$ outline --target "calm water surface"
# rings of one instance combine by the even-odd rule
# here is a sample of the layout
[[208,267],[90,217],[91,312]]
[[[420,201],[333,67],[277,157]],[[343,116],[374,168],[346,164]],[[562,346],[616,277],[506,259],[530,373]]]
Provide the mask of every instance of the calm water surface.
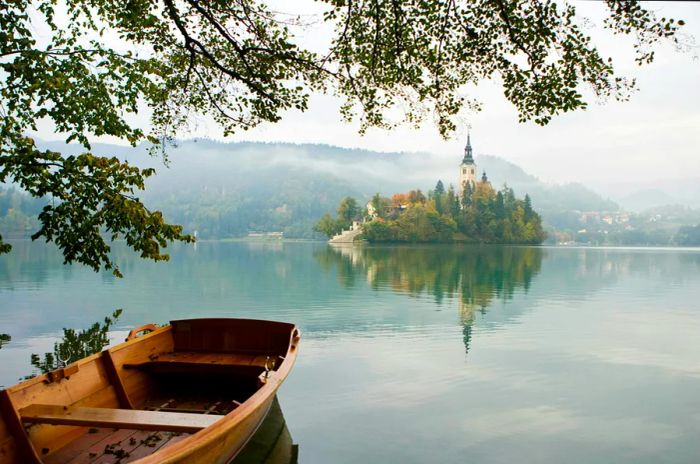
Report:
[[66,268],[53,248],[19,241],[11,255],[0,257],[0,331],[13,337],[0,351],[0,385],[10,385],[29,372],[29,354],[49,350],[62,327],[84,327],[120,307],[126,310],[113,337],[118,340],[132,326],[187,317],[227,316],[285,320],[297,323],[303,331],[300,357],[279,395],[288,427],[299,447],[301,463],[594,463],[700,463],[700,250],[522,248],[433,246],[332,248],[320,243],[200,243],[195,247],[177,247],[169,264],[144,262],[125,252],[120,258],[124,280],[76,266]]

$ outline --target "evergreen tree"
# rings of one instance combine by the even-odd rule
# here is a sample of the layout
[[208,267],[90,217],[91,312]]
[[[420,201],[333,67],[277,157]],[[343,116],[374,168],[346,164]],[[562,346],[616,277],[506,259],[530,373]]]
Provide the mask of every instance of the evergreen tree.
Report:
[[458,196],[455,193],[454,188],[451,184],[447,193],[447,201],[449,213],[452,218],[455,219],[459,216],[460,208],[460,204]]
[[499,220],[503,220],[506,216],[506,211],[503,193],[500,190],[496,195],[494,209],[495,217]]
[[503,189],[504,195],[504,201],[506,208],[508,211],[512,211],[515,207],[516,200],[514,192],[512,188],[507,187],[505,184]]
[[433,202],[435,206],[435,210],[439,213],[437,214],[443,214],[448,207],[447,206],[447,197],[445,193],[439,194],[436,192],[434,196]]
[[354,198],[350,197],[345,197],[341,202],[339,206],[337,211],[338,219],[347,225],[351,224],[353,220],[357,218],[360,214],[361,210],[357,202]]
[[464,187],[462,194],[462,207],[465,209],[470,208],[472,205],[473,188],[470,182],[467,182]]
[[441,180],[438,180],[434,191],[436,196],[439,196],[444,194],[445,193],[445,189],[443,184]]
[[526,193],[524,200],[524,218],[525,222],[529,222],[532,218],[534,212],[532,208],[531,200],[530,196]]

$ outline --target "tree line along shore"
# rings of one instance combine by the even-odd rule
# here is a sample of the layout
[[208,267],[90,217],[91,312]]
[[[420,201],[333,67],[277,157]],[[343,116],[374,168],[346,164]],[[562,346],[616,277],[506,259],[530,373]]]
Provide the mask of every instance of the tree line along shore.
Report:
[[543,229],[541,217],[533,208],[528,194],[522,199],[516,198],[514,190],[506,186],[499,190],[494,189],[490,182],[485,179],[473,184],[467,183],[462,193],[456,193],[453,187],[445,188],[440,180],[436,187],[425,194],[419,190],[412,190],[407,193],[398,193],[389,198],[376,194],[363,208],[353,197],[346,197],[340,202],[335,219],[327,212],[316,224],[313,229],[330,237],[352,227],[353,223],[361,224],[363,238],[369,242],[384,243],[442,243],[459,242],[505,244],[540,244],[548,237]]

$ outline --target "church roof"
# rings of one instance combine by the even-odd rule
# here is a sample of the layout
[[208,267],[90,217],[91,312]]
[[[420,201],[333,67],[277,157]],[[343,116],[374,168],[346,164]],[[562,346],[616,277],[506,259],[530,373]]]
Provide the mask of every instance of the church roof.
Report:
[[462,159],[462,164],[475,164],[473,158],[472,153],[472,149],[470,141],[470,135],[468,132],[468,137],[466,146],[465,147],[463,161]]

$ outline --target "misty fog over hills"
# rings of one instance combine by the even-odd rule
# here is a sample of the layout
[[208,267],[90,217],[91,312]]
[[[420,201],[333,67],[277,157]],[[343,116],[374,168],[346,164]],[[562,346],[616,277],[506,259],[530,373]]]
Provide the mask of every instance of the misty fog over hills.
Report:
[[[170,222],[182,224],[188,232],[197,231],[199,238],[221,238],[245,236],[248,232],[283,231],[287,237],[314,238],[313,225],[325,212],[333,213],[344,196],[353,196],[363,205],[377,192],[386,196],[414,189],[431,190],[440,179],[447,186],[456,184],[462,154],[438,155],[426,153],[376,152],[358,149],[348,149],[328,145],[273,143],[223,143],[210,140],[196,139],[179,142],[168,151],[167,166],[161,157],[148,155],[146,146],[132,147],[96,143],[92,148],[95,155],[116,156],[139,166],[156,168],[158,174],[147,180],[147,189],[141,195],[149,207],[162,210]],[[554,184],[544,183],[520,167],[497,156],[476,155],[478,175],[485,171],[496,189],[508,184],[520,198],[529,193],[536,210],[542,214],[545,223],[558,229],[578,230],[580,212],[593,211],[615,212],[621,209],[619,205],[581,184]],[[60,142],[40,142],[41,147],[71,154],[82,152],[81,147]],[[655,194],[654,199],[664,198]]]
[[[364,203],[376,192],[386,195],[418,188],[427,191],[440,179],[447,185],[456,185],[461,152],[451,156],[439,156],[426,153],[391,153],[341,148],[327,145],[271,143],[224,143],[200,139],[179,142],[168,153],[169,165],[165,166],[159,157],[148,157],[145,146],[134,148],[96,143],[92,150],[97,154],[119,156],[139,165],[156,167],[157,175],[149,179],[144,197],[152,207],[163,209],[171,221],[181,223],[189,230],[197,230],[201,237],[220,237],[245,235],[249,231],[284,230],[288,236],[309,237],[313,223],[326,212],[333,212],[341,198],[350,195]],[[521,167],[494,156],[481,155],[476,158],[479,173],[485,171],[493,185],[498,188],[507,183],[520,198],[528,193],[545,220],[558,213],[574,210],[617,210],[619,206],[580,184],[549,185],[528,174]],[[79,149],[75,146],[67,147],[61,143],[45,142],[42,146],[67,153]]]
[[700,208],[700,177],[695,178],[677,179],[660,179],[652,182],[638,183],[629,181],[611,185],[602,185],[595,188],[617,201],[625,209],[637,212],[668,205],[681,205],[693,208]]

